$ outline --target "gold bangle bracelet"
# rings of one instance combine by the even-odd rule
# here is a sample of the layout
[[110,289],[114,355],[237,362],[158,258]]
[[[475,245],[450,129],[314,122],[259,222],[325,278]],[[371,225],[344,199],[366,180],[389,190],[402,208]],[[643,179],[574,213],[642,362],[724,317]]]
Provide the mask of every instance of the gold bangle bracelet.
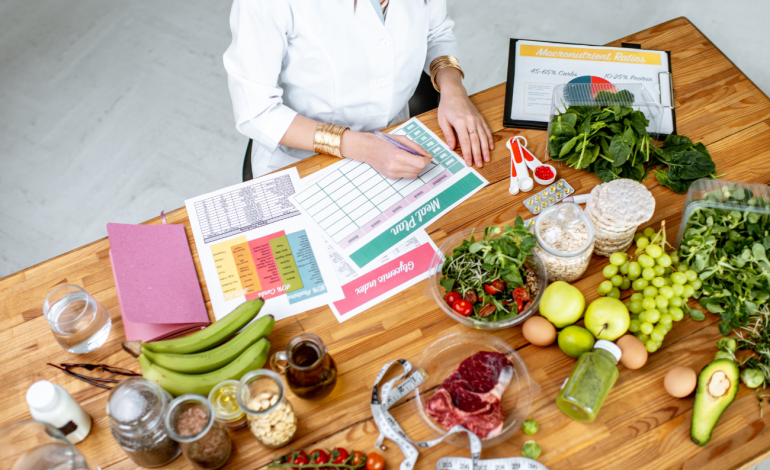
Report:
[[342,133],[349,129],[349,127],[341,126],[322,122],[318,122],[314,136],[314,152],[335,156],[341,158],[342,158],[340,151]]
[[429,69],[431,81],[435,89],[440,93],[440,89],[436,83],[435,79],[439,71],[443,69],[448,67],[455,68],[459,70],[463,79],[464,79],[464,74],[458,60],[453,56],[446,55],[438,57],[432,61]]

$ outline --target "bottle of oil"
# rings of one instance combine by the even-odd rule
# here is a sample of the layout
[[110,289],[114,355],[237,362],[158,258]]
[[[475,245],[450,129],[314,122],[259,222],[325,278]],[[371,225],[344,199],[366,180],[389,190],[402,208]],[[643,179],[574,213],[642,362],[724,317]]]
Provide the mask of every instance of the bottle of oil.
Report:
[[336,385],[337,375],[337,369],[333,359],[328,353],[322,341],[315,334],[302,334],[292,339],[287,346],[286,351],[280,351],[273,355],[271,362],[272,368],[280,373],[285,373],[287,384],[294,394],[301,398],[312,400],[324,398],[330,394]]

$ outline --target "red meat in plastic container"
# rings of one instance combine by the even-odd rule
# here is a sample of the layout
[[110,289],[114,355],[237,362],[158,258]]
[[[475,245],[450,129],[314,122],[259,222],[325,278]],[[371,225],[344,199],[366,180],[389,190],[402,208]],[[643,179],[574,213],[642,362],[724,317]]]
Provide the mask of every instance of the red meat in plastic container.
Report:
[[501,353],[482,351],[464,360],[442,384],[427,402],[425,408],[428,415],[444,428],[448,430],[457,425],[462,425],[481,438],[492,438],[502,431],[505,416],[500,403],[502,395],[512,379],[513,367],[509,360]]

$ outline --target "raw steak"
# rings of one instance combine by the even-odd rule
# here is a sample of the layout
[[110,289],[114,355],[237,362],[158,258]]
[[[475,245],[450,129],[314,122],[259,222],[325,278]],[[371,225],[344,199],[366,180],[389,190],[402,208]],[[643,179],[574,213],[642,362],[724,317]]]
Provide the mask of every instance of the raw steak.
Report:
[[481,351],[464,360],[442,384],[426,403],[426,410],[429,415],[447,430],[456,425],[462,425],[481,438],[493,437],[501,432],[504,419],[504,414],[500,403],[502,394],[509,384],[513,373],[513,367],[506,357],[500,353]]

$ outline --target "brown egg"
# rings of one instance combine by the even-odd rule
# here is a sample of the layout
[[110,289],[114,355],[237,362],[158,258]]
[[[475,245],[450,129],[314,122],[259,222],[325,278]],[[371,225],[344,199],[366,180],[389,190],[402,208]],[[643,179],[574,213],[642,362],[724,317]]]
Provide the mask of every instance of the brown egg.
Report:
[[642,367],[646,364],[648,357],[648,352],[642,342],[633,335],[625,335],[617,340],[616,344],[621,349],[622,353],[620,361],[627,369],[638,369]]
[[679,366],[671,369],[666,373],[664,380],[664,386],[667,392],[673,397],[680,398],[688,396],[695,390],[697,382],[697,375],[695,371],[688,367]]
[[532,344],[538,346],[547,346],[553,343],[557,336],[556,328],[554,326],[551,322],[541,316],[534,316],[523,322],[522,331],[524,338]]

